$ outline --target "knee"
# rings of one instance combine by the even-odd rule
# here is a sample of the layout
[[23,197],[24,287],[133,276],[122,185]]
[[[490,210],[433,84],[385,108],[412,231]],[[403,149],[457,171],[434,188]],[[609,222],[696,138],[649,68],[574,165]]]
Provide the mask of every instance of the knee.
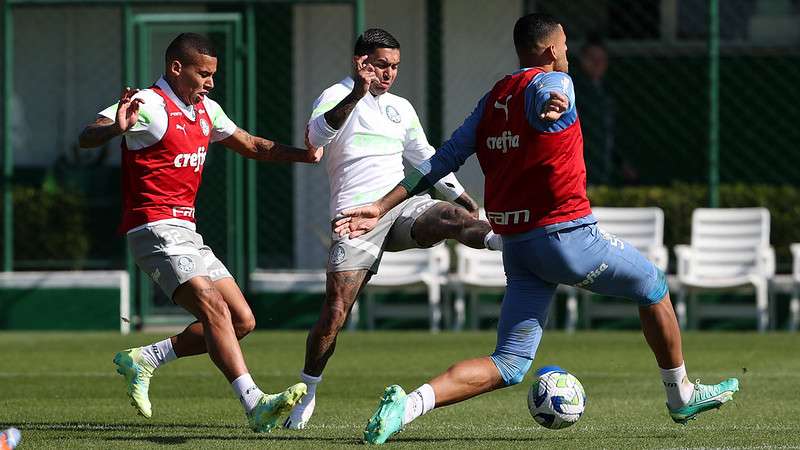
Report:
[[664,272],[656,268],[657,273],[655,282],[648,292],[643,296],[639,297],[638,302],[640,306],[645,307],[654,305],[662,302],[668,295],[668,285]]
[[320,317],[319,324],[323,331],[336,333],[343,327],[348,317],[348,309],[345,305],[346,303],[340,299],[334,298],[332,302],[328,303]]
[[508,353],[497,351],[490,356],[501,375],[502,379],[506,386],[510,386],[515,385],[521,382],[528,371],[532,363],[531,359],[522,357]]
[[246,316],[237,318],[234,324],[234,330],[238,340],[242,339],[255,329],[256,323],[255,317],[249,310]]

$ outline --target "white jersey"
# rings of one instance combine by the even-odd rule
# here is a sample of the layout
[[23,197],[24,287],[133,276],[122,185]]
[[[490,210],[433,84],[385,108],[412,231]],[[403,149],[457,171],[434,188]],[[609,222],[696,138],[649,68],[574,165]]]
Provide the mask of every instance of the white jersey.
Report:
[[[168,125],[168,119],[164,99],[151,89],[143,89],[133,96],[144,101],[140,106],[137,123],[125,133],[125,140],[129,150],[137,150],[148,147],[160,141],[166,132]],[[219,104],[206,96],[202,101],[202,105],[212,122],[211,128],[210,141],[215,142],[222,140],[230,136],[237,130],[237,126],[228,118]],[[156,83],[178,107],[189,120],[194,120],[196,114],[194,105],[187,105],[177,97],[172,89],[162,76]],[[115,121],[118,104],[115,103],[97,114]]]
[[[404,177],[403,157],[415,167],[432,156],[435,152],[428,142],[413,106],[405,99],[389,92],[376,97],[368,93],[360,100],[342,126],[329,142],[325,137],[326,132],[319,127],[327,127],[327,134],[334,132],[324,120],[324,113],[332,109],[351,92],[354,85],[353,79],[349,77],[325,90],[313,104],[313,111],[309,120],[309,140],[314,145],[324,144],[327,171],[330,185],[330,213],[332,218],[345,209],[370,203],[380,198],[397,185]],[[465,191],[452,173],[437,182],[436,187],[451,202]]]

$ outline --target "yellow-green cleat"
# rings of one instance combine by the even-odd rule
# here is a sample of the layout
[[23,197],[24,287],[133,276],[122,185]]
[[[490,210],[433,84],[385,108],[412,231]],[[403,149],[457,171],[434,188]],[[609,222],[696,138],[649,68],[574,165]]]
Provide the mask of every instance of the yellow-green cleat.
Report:
[[690,401],[683,407],[672,409],[668,407],[669,413],[673,421],[680,424],[686,424],[691,420],[696,419],[698,414],[711,409],[719,409],[725,403],[733,399],[733,394],[739,390],[739,383],[737,378],[729,378],[718,384],[712,385],[706,385],[695,383],[695,387]]
[[370,444],[383,444],[392,436],[402,430],[405,412],[406,394],[402,388],[398,385],[391,385],[385,389],[377,410],[369,420],[364,431],[364,442]]
[[150,418],[152,415],[151,405],[148,394],[150,381],[155,369],[142,357],[140,348],[134,348],[122,351],[116,354],[113,361],[117,366],[117,372],[124,376],[127,386],[127,394],[131,400],[131,404],[136,408],[138,413],[146,418]]
[[278,426],[280,417],[289,412],[300,401],[307,391],[307,386],[303,383],[299,383],[291,386],[279,394],[263,394],[254,409],[246,414],[251,429],[256,432],[268,432]]

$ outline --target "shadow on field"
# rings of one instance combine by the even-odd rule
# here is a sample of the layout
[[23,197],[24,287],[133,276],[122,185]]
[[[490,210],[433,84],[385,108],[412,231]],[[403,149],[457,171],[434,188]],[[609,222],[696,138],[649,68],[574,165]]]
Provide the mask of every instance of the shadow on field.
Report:
[[242,425],[226,424],[215,425],[201,424],[159,423],[155,422],[141,423],[114,423],[92,422],[25,422],[25,423],[14,425],[22,429],[53,431],[63,430],[70,431],[95,431],[99,432],[116,431],[147,431],[161,426],[173,428],[180,428],[204,430],[219,429],[244,429]]
[[135,441],[141,441],[164,445],[176,445],[185,444],[192,441],[213,441],[217,440],[226,441],[259,441],[310,442],[317,441],[341,444],[349,444],[363,446],[362,440],[354,438],[348,438],[293,436],[283,436],[268,434],[259,435],[255,434],[247,436],[235,435],[218,436],[210,435],[164,436],[128,437],[129,436],[109,437],[102,438],[107,441],[122,441],[126,442]]

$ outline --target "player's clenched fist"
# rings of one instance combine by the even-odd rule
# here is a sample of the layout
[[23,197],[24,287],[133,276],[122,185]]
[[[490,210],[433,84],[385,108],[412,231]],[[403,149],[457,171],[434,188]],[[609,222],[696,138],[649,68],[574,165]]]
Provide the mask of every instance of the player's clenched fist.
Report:
[[566,112],[569,107],[569,100],[565,95],[559,92],[554,91],[550,93],[550,96],[544,105],[540,114],[540,119],[552,122],[558,120],[564,112]]

